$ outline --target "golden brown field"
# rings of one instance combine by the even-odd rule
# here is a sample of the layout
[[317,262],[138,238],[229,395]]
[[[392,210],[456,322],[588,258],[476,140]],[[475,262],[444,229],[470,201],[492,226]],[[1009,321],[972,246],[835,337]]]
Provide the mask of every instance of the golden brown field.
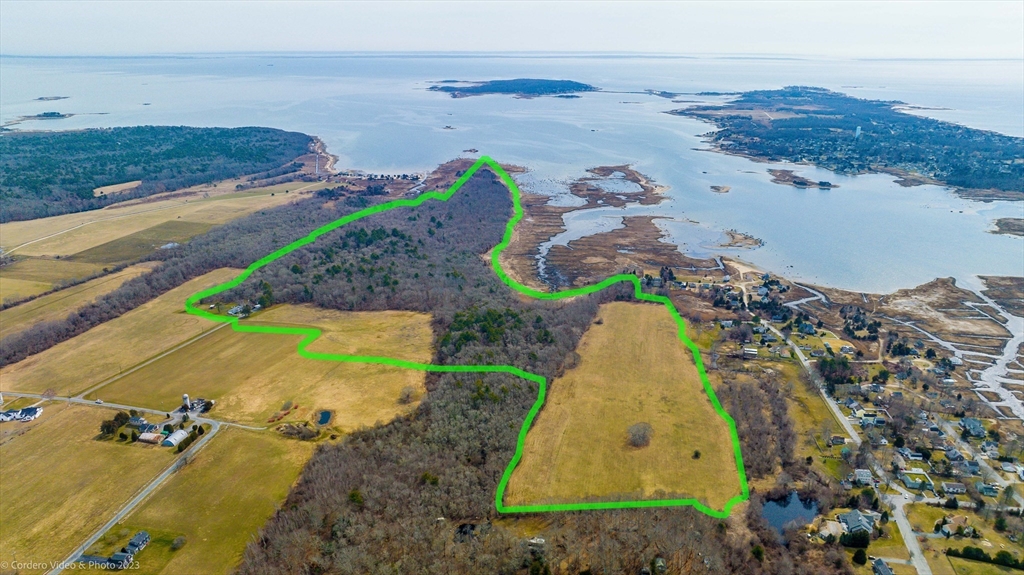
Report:
[[[310,360],[297,355],[298,336],[240,333],[225,328],[98,390],[88,396],[131,405],[142,405],[157,409],[172,409],[180,403],[182,393],[218,401],[214,414],[220,418],[262,426],[289,401],[295,406],[284,421],[303,420],[312,417],[315,410],[334,410],[332,425],[347,431],[389,420],[414,408],[416,401],[404,405],[397,401],[404,386],[415,388],[417,400],[424,390],[425,373],[400,368]],[[430,315],[411,312],[342,312],[306,306],[279,305],[243,323],[282,325],[313,325],[325,331],[323,337],[310,347],[312,351],[393,357],[427,363],[433,354]]]
[[238,270],[220,269],[194,279],[123,315],[17,363],[0,369],[0,391],[18,391],[38,394],[52,387],[59,395],[78,393],[132,367],[218,325],[184,313],[184,300],[192,293],[228,280],[238,274]]
[[[31,220],[0,224],[0,235],[3,249],[21,256],[69,256],[166,222],[178,220],[201,224],[221,224],[251,213],[299,199],[302,195],[296,191],[303,188],[307,192],[327,184],[322,182],[311,184],[297,182],[235,193],[235,192],[197,190],[195,195],[182,197],[180,192],[168,194],[166,199],[154,197],[115,204],[102,209]],[[286,189],[292,193],[285,194]]]
[[153,266],[152,262],[129,267],[119,272],[101,277],[36,299],[0,312],[0,339],[41,322],[63,319],[70,313],[119,287],[126,281],[149,271]]
[[62,282],[76,278],[87,277],[102,271],[103,266],[93,263],[73,262],[65,260],[42,258],[25,258],[0,268],[0,301],[11,300],[19,300],[49,291]]
[[[112,410],[85,406],[68,406],[59,402],[44,404],[44,416],[50,417],[29,431],[0,445],[0,550],[0,561],[10,560],[16,556],[19,561],[60,561],[112,516],[125,503],[173,460],[172,451],[154,446],[95,440],[101,421],[114,415]],[[24,425],[19,422],[7,422],[0,427]]]
[[[741,490],[727,423],[716,414],[704,390],[690,352],[677,338],[677,326],[666,309],[659,305],[616,302],[601,306],[598,317],[602,323],[593,325],[582,338],[578,351],[580,364],[552,383],[546,401],[528,434],[523,457],[508,483],[505,499],[507,505],[578,502],[590,499],[647,499],[692,496],[719,510]],[[649,447],[632,448],[627,441],[627,428],[638,422],[648,422],[654,429]],[[692,457],[696,449],[702,453],[699,459]]]
[[[148,530],[155,539],[138,557],[140,574],[229,573],[236,567],[247,544],[284,500],[313,450],[313,443],[285,439],[269,434],[236,429],[223,429],[185,468],[175,474],[121,524],[114,528],[111,540],[123,541],[139,530]],[[187,538],[184,547],[177,551],[170,550],[170,544],[178,535]],[[130,535],[117,538],[126,529]]]

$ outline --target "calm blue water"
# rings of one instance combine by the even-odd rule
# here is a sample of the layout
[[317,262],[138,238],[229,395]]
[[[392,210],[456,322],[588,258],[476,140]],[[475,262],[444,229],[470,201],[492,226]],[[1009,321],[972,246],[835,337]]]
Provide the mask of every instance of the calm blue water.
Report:
[[769,501],[764,503],[762,514],[769,524],[778,531],[780,536],[787,526],[802,526],[811,522],[818,513],[817,504],[813,501],[804,502],[799,499],[798,495],[794,490],[785,501]]
[[[622,215],[652,214],[684,251],[701,256],[725,252],[791,278],[854,290],[885,292],[950,275],[970,284],[976,274],[1024,275],[1024,239],[988,233],[997,217],[1024,217],[1024,202],[966,202],[939,187],[900,188],[885,176],[844,177],[810,167],[761,164],[706,151],[700,137],[710,125],[662,113],[685,105],[645,94],[615,93],[653,89],[686,92],[761,89],[796,84],[817,85],[864,97],[902,100],[913,105],[949,109],[916,111],[975,127],[1024,137],[1024,68],[1019,61],[820,61],[784,59],[524,56],[520,57],[247,55],[205,57],[42,59],[0,57],[0,121],[51,110],[79,114],[66,120],[22,123],[21,129],[60,129],[147,124],[222,126],[266,125],[319,135],[340,159],[340,167],[377,172],[427,171],[471,148],[532,171],[517,178],[525,189],[550,194],[562,205],[575,204],[564,185],[596,165],[631,164],[670,189],[663,204],[577,212],[569,216],[570,231],[555,243],[621,225]],[[538,98],[529,100],[498,96],[457,99],[425,90],[433,81],[442,80],[523,77],[571,78],[606,89],[577,99]],[[770,183],[767,168],[790,168],[807,177],[840,184],[834,191],[804,190]],[[737,252],[716,248],[725,229],[734,229],[764,240],[762,248]],[[34,97],[68,95],[68,101],[36,102]],[[711,193],[710,185],[732,186],[729,194]],[[624,184],[606,183],[617,191],[632,191]],[[717,98],[680,97],[685,100],[721,101]]]

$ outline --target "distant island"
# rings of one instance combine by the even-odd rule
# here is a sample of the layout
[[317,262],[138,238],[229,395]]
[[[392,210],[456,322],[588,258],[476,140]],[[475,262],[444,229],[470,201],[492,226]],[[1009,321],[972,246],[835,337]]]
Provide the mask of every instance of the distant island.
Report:
[[698,118],[715,124],[720,130],[707,135],[716,150],[766,161],[786,161],[816,165],[840,174],[887,173],[898,176],[900,185],[938,184],[954,187],[964,197],[983,200],[1001,199],[1024,200],[1024,139],[900,112],[903,102],[859,99],[825,89],[812,87],[788,87],[784,89],[746,92],[727,104],[719,106],[697,106],[669,111],[670,114]]
[[69,96],[42,96],[44,97],[39,97],[34,100],[38,101],[56,101],[60,100],[69,99]]
[[512,95],[521,98],[529,98],[549,95],[563,97],[584,92],[598,91],[599,88],[579,82],[564,80],[532,79],[495,80],[478,82],[466,82],[447,80],[427,88],[432,91],[448,93],[454,98],[460,98],[479,95],[496,94]]
[[68,114],[57,112],[50,111],[52,112],[45,112],[33,115],[26,116],[22,116],[20,120],[39,120],[62,119],[68,118],[73,116],[73,114]]

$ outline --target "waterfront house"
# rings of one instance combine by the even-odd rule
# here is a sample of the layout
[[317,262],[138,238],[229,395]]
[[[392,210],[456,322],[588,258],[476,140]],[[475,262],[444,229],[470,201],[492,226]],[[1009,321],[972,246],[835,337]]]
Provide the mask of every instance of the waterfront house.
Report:
[[855,509],[849,512],[840,514],[836,518],[845,528],[848,533],[866,532],[871,533],[874,528],[874,519],[862,513],[859,510]]

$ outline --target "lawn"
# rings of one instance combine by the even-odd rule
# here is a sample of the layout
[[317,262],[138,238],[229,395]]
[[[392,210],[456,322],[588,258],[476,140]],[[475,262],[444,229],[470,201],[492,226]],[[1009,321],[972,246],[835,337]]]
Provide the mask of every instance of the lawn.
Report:
[[[1019,543],[1013,543],[1003,534],[995,531],[992,522],[987,522],[977,514],[970,510],[949,510],[942,508],[937,508],[921,504],[915,504],[907,507],[907,514],[912,526],[926,533],[932,533],[934,524],[945,515],[966,515],[969,519],[969,525],[980,531],[981,538],[943,537],[926,540],[921,546],[932,551],[925,551],[930,564],[943,563],[948,564],[943,554],[937,558],[933,557],[933,552],[953,548],[961,549],[968,545],[980,548],[990,555],[994,555],[1004,549],[1014,553],[1019,557],[1024,553],[1024,547]],[[938,567],[952,573],[952,568]]]
[[[21,561],[60,561],[115,513],[118,509],[173,461],[173,451],[152,446],[96,439],[101,421],[113,417],[113,410],[88,406],[70,406],[56,402],[44,405],[44,417],[49,410],[55,413],[27,432],[0,445],[0,562],[16,557]],[[14,422],[0,425],[20,425]]]
[[65,281],[88,276],[101,272],[103,266],[95,264],[45,258],[24,258],[0,268],[0,301],[19,300],[49,291]]
[[213,328],[216,324],[185,314],[183,310],[185,298],[197,291],[225,281],[237,275],[239,271],[224,268],[194,279],[156,298],[121,316],[93,328],[88,331],[19,362],[0,369],[0,390],[39,393],[51,388],[61,395],[80,392],[195,336]]
[[[577,351],[581,357],[579,365],[551,383],[546,401],[527,436],[523,457],[509,480],[504,503],[510,505],[584,501],[590,499],[651,499],[694,497],[719,510],[728,500],[741,492],[728,425],[715,412],[703,388],[690,351],[677,339],[677,325],[664,306],[618,302],[601,306],[598,316],[601,323],[593,325],[584,335]],[[636,448],[627,444],[628,428],[639,421],[649,423],[654,430],[648,447]],[[692,457],[697,449],[701,452],[699,459]]]
[[[170,409],[180,404],[182,394],[216,400],[216,417],[262,426],[289,401],[293,407],[285,421],[310,419],[316,409],[334,410],[333,426],[347,431],[389,420],[412,409],[416,402],[398,403],[402,389],[408,386],[416,390],[414,399],[424,392],[425,372],[384,366],[312,360],[299,356],[295,348],[301,337],[289,335],[238,333],[227,327],[93,393],[111,402]],[[429,315],[411,312],[342,312],[306,306],[279,305],[251,320],[244,320],[245,324],[318,326],[325,334],[309,349],[319,352],[384,356],[428,363],[432,356],[432,334]]]
[[961,558],[951,557],[946,557],[948,561],[957,575],[1001,575],[1020,574],[1021,571],[1012,569],[1008,567],[995,565]]
[[[139,574],[168,573],[229,573],[236,567],[247,544],[281,504],[313,451],[313,444],[280,438],[268,433],[227,428],[222,430],[194,458],[188,465],[174,475],[109,534],[105,545],[98,546],[97,550],[107,551],[139,530],[148,530],[155,540],[136,557],[140,564]],[[171,551],[171,543],[177,536],[184,536],[187,542],[180,550]]]
[[70,313],[91,302],[97,298],[118,288],[127,280],[147,272],[151,269],[152,265],[141,265],[126,268],[119,272],[94,279],[7,309],[0,312],[0,338],[4,338],[38,323],[63,319]]

